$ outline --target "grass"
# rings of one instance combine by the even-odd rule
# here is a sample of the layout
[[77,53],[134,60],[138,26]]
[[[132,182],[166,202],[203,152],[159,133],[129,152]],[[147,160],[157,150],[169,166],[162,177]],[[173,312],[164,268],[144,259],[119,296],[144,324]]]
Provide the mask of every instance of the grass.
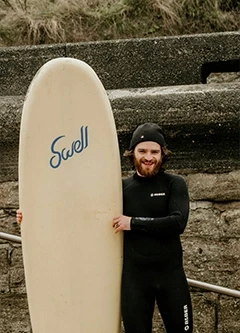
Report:
[[238,0],[114,0],[0,0],[0,46],[23,45],[30,45],[54,43],[87,41],[128,38],[163,36],[225,31],[235,31],[240,29],[240,6]]

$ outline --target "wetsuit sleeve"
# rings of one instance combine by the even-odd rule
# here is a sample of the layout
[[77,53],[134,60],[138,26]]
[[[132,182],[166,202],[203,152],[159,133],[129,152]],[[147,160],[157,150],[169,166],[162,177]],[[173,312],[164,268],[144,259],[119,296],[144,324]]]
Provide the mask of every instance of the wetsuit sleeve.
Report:
[[168,204],[168,210],[169,214],[165,217],[159,217],[154,218],[148,217],[132,217],[131,222],[131,230],[139,230],[151,233],[163,235],[170,235],[179,234],[183,233],[187,223],[189,212],[189,198],[187,186],[183,178],[181,177],[176,177],[171,184],[169,199]]

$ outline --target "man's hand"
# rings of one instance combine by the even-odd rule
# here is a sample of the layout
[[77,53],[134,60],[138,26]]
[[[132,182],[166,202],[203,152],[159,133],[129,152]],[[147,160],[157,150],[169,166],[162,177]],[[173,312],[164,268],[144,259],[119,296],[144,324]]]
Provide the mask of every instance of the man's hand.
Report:
[[131,220],[131,217],[126,216],[122,215],[119,216],[114,218],[113,221],[113,228],[115,228],[115,233],[117,233],[121,230],[131,230],[130,224]]
[[22,214],[23,213],[19,210],[17,210],[16,213],[16,217],[18,225],[21,225],[23,217]]

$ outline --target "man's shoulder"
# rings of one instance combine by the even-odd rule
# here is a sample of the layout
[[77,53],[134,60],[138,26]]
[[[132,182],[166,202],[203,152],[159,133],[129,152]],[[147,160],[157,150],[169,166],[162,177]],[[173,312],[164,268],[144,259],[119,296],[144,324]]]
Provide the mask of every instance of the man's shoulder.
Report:
[[132,182],[133,180],[133,175],[132,175],[122,178],[122,181],[123,185],[126,185]]
[[185,180],[183,176],[178,174],[166,172],[164,172],[160,174],[160,179],[161,177],[163,178],[170,182],[185,182]]
[[131,175],[129,176],[128,176],[122,179],[123,189],[124,190],[130,186],[131,186],[131,185],[134,181],[134,177],[135,176]]

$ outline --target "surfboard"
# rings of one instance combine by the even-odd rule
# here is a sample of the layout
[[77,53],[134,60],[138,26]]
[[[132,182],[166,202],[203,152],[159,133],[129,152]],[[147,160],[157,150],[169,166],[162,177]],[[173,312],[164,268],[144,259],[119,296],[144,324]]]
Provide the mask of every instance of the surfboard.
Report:
[[115,234],[112,225],[112,219],[122,212],[121,167],[117,135],[112,109],[106,91],[93,69],[82,61],[70,58],[57,58],[48,62],[38,71],[28,89],[23,108],[20,133],[19,162],[19,197],[23,218],[21,229],[23,256],[27,294],[32,328],[34,333],[118,333],[120,329],[120,291],[122,260],[122,233]]

